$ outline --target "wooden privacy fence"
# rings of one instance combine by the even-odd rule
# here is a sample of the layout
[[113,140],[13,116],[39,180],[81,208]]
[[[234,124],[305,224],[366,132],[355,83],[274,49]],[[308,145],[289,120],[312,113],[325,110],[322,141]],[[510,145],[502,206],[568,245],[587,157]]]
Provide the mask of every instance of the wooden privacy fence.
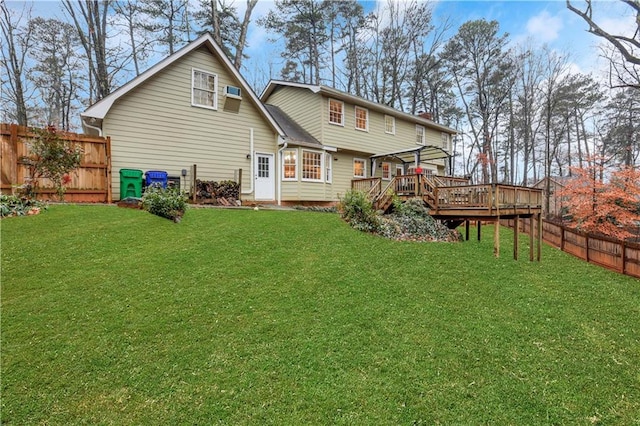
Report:
[[[634,243],[601,236],[597,236],[578,231],[543,219],[542,235],[545,242],[579,258],[598,265],[633,277],[640,278],[640,243]],[[527,232],[529,219],[522,219],[519,232]],[[513,228],[514,220],[502,220],[501,224]]]
[[[61,133],[62,139],[82,148],[83,153],[80,168],[70,174],[71,181],[67,186],[65,194],[65,200],[71,202],[110,202],[111,196],[110,138],[99,137],[73,133]],[[27,127],[2,123],[0,127],[1,148],[0,155],[0,189],[2,193],[15,193],[20,185],[24,184],[30,179],[28,166],[25,160],[30,154],[29,149],[29,140],[36,135]],[[56,199],[56,192],[50,180],[42,178],[38,180],[37,199]]]

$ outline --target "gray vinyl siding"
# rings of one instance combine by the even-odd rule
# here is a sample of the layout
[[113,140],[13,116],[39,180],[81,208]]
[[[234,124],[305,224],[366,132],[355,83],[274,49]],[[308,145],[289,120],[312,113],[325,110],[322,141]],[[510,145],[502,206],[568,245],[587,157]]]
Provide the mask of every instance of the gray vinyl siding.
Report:
[[[161,71],[155,76],[115,102],[103,123],[104,134],[111,137],[114,199],[119,199],[119,170],[125,168],[167,171],[169,175],[179,176],[184,168],[188,171],[186,182],[191,183],[191,166],[197,164],[197,178],[204,180],[237,180],[239,168],[243,170],[242,190],[250,188],[252,181],[251,168],[253,159],[246,158],[250,151],[251,129],[253,129],[254,151],[276,154],[277,135],[245,92],[238,113],[224,111],[224,85],[241,86],[218,61],[209,50],[203,47],[194,51]],[[192,67],[218,75],[218,109],[214,110],[191,106]],[[243,195],[242,199],[252,199],[254,195]]]

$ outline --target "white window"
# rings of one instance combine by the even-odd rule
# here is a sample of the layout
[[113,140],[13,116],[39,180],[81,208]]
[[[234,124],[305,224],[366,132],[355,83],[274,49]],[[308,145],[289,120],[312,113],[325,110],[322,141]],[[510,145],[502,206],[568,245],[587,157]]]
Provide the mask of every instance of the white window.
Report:
[[353,173],[354,177],[359,178],[365,178],[366,176],[366,161],[363,159],[354,159],[353,162]]
[[424,127],[420,125],[416,125],[416,144],[421,145],[425,145],[425,129]]
[[340,101],[333,99],[329,99],[329,123],[339,125],[344,125],[344,103]]
[[326,173],[325,180],[328,184],[332,182],[332,168],[333,158],[331,154],[327,153],[326,155],[325,162],[325,167]]
[[442,132],[441,135],[442,145],[442,149],[446,151],[449,151],[450,149],[450,136],[448,133]]
[[385,115],[385,133],[390,134],[395,134],[395,117],[387,115]]
[[302,150],[302,181],[313,181],[322,182],[323,158],[323,153],[319,152],[312,151]]
[[294,150],[287,150],[283,151],[283,167],[282,176],[285,181],[297,180],[297,150],[293,149]]
[[358,130],[368,131],[368,110],[357,106],[355,108],[355,128]]
[[389,180],[391,176],[391,163],[383,162],[382,165],[382,179],[387,180]]
[[196,69],[192,69],[192,105],[214,109],[217,109],[217,90],[218,80],[215,74]]
[[396,167],[396,176],[400,176],[404,174],[404,166],[399,164],[397,164]]

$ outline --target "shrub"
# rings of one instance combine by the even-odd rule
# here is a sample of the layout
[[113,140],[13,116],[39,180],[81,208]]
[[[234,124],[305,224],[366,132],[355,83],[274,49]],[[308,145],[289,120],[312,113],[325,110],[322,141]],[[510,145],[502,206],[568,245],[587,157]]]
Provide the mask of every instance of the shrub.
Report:
[[338,208],[343,219],[350,223],[352,227],[359,230],[369,232],[377,232],[380,222],[380,216],[374,208],[372,203],[367,197],[366,192],[350,190],[346,192],[344,196],[340,201]]
[[431,218],[428,207],[424,203],[422,199],[417,197],[415,198],[411,198],[407,201],[403,202],[396,196],[393,201],[394,209],[395,214],[402,216],[422,218]]
[[38,214],[42,209],[46,210],[47,206],[46,204],[27,198],[10,195],[0,194],[0,217],[21,216]]
[[159,184],[152,184],[146,188],[145,192],[142,197],[142,207],[150,213],[178,222],[180,221],[187,207],[187,198],[184,193],[176,189],[165,189]]
[[60,201],[63,201],[66,186],[71,180],[69,173],[78,168],[81,163],[82,153],[82,149],[64,140],[54,126],[49,126],[45,129],[34,129],[35,136],[29,143],[31,156],[25,160],[29,166],[30,171],[31,181],[26,183],[24,188],[26,196],[35,197],[36,191],[37,179],[42,177],[50,179],[53,183]]
[[456,241],[460,239],[460,235],[457,231],[451,230],[444,225],[436,221],[433,217],[429,215],[429,211],[420,198],[412,198],[403,203],[398,199],[394,199],[394,213],[382,217],[382,222],[379,228],[379,234],[387,238],[402,240],[437,241]]

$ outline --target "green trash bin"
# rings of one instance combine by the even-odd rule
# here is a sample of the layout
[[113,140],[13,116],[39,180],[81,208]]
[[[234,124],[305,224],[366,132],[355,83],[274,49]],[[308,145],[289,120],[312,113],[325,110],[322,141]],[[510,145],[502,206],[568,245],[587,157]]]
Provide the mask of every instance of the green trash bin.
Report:
[[130,197],[139,198],[142,196],[143,170],[127,169],[120,169],[120,200]]

